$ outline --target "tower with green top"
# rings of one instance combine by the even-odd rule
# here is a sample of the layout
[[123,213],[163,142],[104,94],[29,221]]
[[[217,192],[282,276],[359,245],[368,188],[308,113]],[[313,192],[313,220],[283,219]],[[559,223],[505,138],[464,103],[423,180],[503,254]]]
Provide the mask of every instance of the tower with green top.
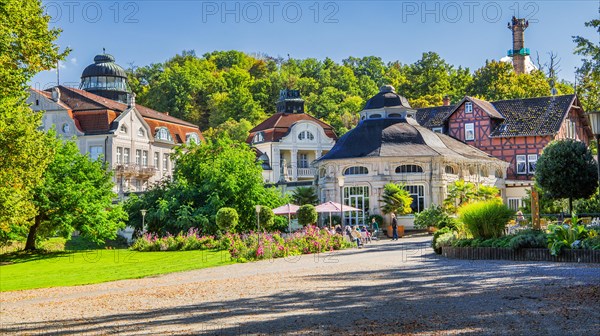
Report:
[[526,68],[525,67],[526,56],[530,55],[529,49],[524,47],[524,31],[529,27],[529,22],[525,19],[518,19],[513,16],[512,21],[508,23],[508,29],[512,30],[513,44],[513,48],[510,50],[508,50],[508,56],[512,57],[514,70],[517,74],[525,73]]

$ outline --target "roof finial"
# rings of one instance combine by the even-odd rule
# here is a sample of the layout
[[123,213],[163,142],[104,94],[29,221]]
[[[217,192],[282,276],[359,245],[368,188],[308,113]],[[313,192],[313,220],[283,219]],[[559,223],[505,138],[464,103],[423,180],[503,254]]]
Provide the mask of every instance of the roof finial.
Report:
[[103,54],[106,54],[105,48],[103,46]]

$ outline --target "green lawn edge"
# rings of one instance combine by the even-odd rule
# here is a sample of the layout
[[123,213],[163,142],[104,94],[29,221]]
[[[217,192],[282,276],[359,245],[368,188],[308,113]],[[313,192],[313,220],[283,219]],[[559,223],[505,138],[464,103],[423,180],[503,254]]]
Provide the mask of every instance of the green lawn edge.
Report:
[[141,252],[124,249],[98,249],[94,250],[47,253],[20,253],[2,256],[0,270],[0,292],[57,287],[84,285],[94,284],[113,281],[148,277],[171,273],[221,266],[235,263],[226,250],[163,251],[153,252]]

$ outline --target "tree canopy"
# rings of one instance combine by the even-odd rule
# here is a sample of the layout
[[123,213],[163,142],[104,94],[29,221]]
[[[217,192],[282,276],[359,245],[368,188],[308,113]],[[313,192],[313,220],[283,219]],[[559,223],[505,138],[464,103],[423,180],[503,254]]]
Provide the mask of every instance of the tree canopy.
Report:
[[51,158],[51,148],[47,144],[48,137],[38,129],[42,116],[33,112],[25,103],[27,83],[37,72],[55,67],[56,63],[65,56],[68,51],[60,52],[54,42],[61,31],[48,28],[49,16],[44,14],[39,0],[10,0],[0,2],[0,76],[1,85],[0,90],[0,243],[21,235],[27,231],[35,214],[31,191],[40,181],[42,175]]
[[112,173],[106,169],[101,160],[91,161],[88,156],[80,153],[76,143],[72,141],[53,138],[54,154],[50,163],[42,175],[42,182],[33,189],[33,201],[36,211],[34,222],[29,231],[25,249],[35,249],[36,239],[59,235],[69,238],[76,229],[81,235],[93,241],[100,242],[107,238],[114,239],[119,228],[124,228],[127,217],[121,206],[112,204],[113,200],[117,195],[113,191]]
[[535,175],[536,183],[547,196],[552,199],[569,198],[569,210],[572,211],[572,199],[586,198],[592,195],[596,190],[598,186],[598,167],[596,162],[593,157],[591,152],[583,142],[572,140],[561,140],[552,142],[544,148],[544,150],[537,163]]
[[[232,50],[208,53],[200,57],[189,50],[162,63],[128,69],[129,79],[140,103],[195,123],[210,134],[228,132],[231,137],[242,140],[237,134],[250,128],[274,113],[280,89],[299,89],[306,102],[306,112],[332,125],[339,136],[355,126],[358,120],[358,113],[368,99],[377,93],[381,85],[390,84],[416,108],[441,105],[444,96],[448,95],[455,104],[467,94],[488,100],[524,98],[550,94],[549,78],[541,71],[519,75],[515,74],[510,63],[490,61],[473,73],[470,69],[450,65],[436,52],[425,52],[419,60],[411,64],[403,64],[398,61],[385,63],[381,58],[373,56],[361,57],[348,57],[339,64],[328,58],[321,60],[313,59],[275,58],[264,55],[251,55]],[[558,93],[566,93],[570,87],[561,85]]]
[[255,204],[273,208],[283,204],[284,200],[276,189],[265,187],[262,178],[262,169],[252,149],[244,143],[234,141],[225,136],[181,149],[174,157],[177,163],[174,173],[174,180],[164,182],[152,188],[142,196],[128,201],[127,208],[131,219],[130,224],[140,229],[142,220],[140,213],[141,208],[148,210],[145,220],[149,231],[163,234],[170,233],[174,234],[195,227],[206,233],[216,233],[216,215],[219,209],[226,207],[233,208],[239,215],[238,231],[246,231],[256,226]]

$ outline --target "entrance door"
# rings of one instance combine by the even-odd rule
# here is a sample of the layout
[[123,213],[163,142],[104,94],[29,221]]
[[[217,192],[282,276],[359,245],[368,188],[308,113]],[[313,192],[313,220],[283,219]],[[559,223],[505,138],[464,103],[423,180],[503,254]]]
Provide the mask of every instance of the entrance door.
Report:
[[[356,225],[363,224],[363,211],[352,211],[347,213],[349,225]],[[350,195],[349,200],[350,206],[360,209],[364,209],[364,195]]]

